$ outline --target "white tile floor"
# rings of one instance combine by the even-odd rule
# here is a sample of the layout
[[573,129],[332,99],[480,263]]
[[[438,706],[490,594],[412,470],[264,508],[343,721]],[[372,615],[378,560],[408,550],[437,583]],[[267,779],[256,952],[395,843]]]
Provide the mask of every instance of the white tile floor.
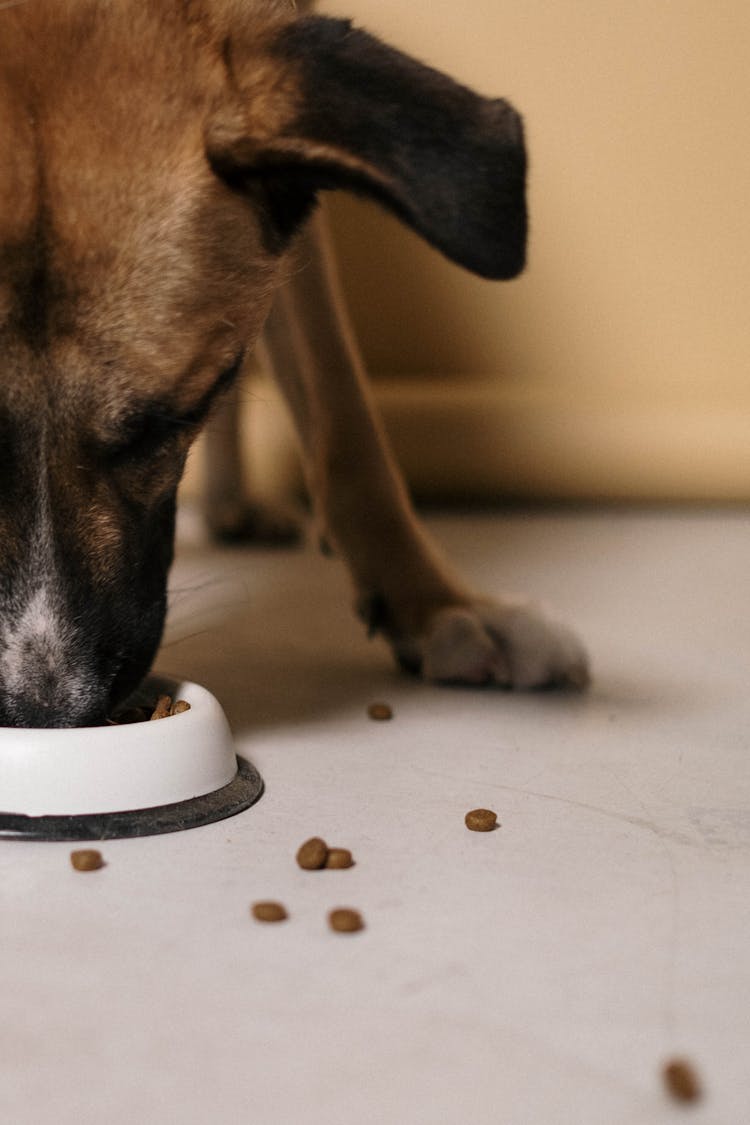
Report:
[[[84,876],[69,869],[67,844],[4,843],[0,849],[0,1007],[0,1121],[17,1125],[245,1124],[398,1125],[659,1125],[684,1117],[697,1125],[743,1125],[750,1117],[750,515],[735,513],[624,513],[444,517],[430,523],[478,587],[529,591],[577,623],[593,654],[597,681],[587,697],[440,690],[395,675],[379,642],[367,643],[348,610],[348,587],[339,565],[314,555],[206,550],[188,536],[176,568],[173,625],[159,666],[204,682],[223,699],[241,749],[264,774],[268,790],[258,806],[232,820],[182,834],[105,845],[106,869]],[[690,1111],[668,1102],[659,1084],[659,1066],[672,1053],[688,1054],[704,1076],[705,1100]],[[349,871],[304,873],[294,866],[295,847],[313,832],[354,850],[358,865]],[[328,933],[324,915],[336,904],[361,908],[368,929],[350,937]],[[279,927],[249,920],[248,903],[264,896],[283,900],[291,918]],[[495,807],[503,826],[491,835],[467,833],[462,815],[477,805]],[[377,724],[364,717],[367,703],[379,697],[393,703],[394,722]]]

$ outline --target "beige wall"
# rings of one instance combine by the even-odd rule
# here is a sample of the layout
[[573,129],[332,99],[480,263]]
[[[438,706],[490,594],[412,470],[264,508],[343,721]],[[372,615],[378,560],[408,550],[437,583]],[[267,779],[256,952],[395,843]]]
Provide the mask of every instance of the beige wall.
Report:
[[508,96],[524,114],[531,157],[530,196],[532,227],[529,268],[522,280],[498,284],[481,282],[448,263],[372,206],[340,196],[330,200],[348,295],[369,368],[380,381],[383,406],[399,451],[418,490],[493,495],[750,498],[750,220],[750,7],[745,0],[627,0],[475,0],[469,5],[443,0],[323,0],[322,12],[353,16],[358,24],[488,94]]
[[[496,284],[480,281],[447,262],[375,207],[339,194],[329,200],[350,307],[393,441],[415,491],[421,495],[492,498],[508,496],[585,499],[750,499],[750,127],[750,6],[743,0],[476,0],[320,0],[321,12],[352,16],[358,24],[490,95],[508,96],[524,114],[530,153],[530,265],[521,280]],[[283,492],[296,477],[289,426],[271,388],[263,384],[249,395],[252,469],[267,492]]]

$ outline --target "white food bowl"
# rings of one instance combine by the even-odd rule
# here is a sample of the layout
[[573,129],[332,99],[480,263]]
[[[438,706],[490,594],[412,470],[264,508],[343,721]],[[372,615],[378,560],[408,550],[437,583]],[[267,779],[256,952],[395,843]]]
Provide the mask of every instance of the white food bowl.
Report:
[[50,839],[101,838],[173,831],[220,819],[249,806],[262,792],[262,782],[251,766],[236,757],[230,728],[219,702],[203,686],[189,682],[151,681],[140,694],[154,698],[163,692],[190,704],[190,710],[160,720],[86,728],[20,729],[0,727],[0,835]]

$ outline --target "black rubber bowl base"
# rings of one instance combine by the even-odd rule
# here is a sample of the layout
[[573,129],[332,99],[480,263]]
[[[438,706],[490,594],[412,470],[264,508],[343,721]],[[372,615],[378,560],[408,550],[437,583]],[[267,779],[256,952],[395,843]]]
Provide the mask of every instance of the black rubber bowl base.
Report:
[[209,794],[166,805],[145,809],[86,815],[57,815],[33,817],[20,814],[0,812],[0,838],[26,840],[61,841],[103,840],[154,835],[181,831],[205,825],[234,816],[253,805],[262,795],[264,786],[261,776],[250,763],[238,756],[238,774],[229,784]]

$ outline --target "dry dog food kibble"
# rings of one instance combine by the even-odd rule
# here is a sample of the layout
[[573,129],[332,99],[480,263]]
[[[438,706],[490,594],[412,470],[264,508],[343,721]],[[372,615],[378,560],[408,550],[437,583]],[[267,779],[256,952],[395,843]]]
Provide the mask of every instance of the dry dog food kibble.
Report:
[[158,720],[169,716],[172,705],[172,698],[168,695],[161,695],[158,699],[154,709],[151,715],[151,720]]
[[313,837],[301,845],[297,852],[296,857],[297,862],[300,867],[306,870],[316,870],[321,869],[325,865],[329,850],[325,842],[320,837]]
[[328,918],[330,928],[337,932],[346,932],[348,933],[360,931],[364,928],[364,923],[362,917],[357,911],[347,908],[339,908],[330,912]]
[[466,813],[465,820],[466,827],[472,831],[483,832],[492,831],[497,825],[497,814],[493,811],[486,809],[476,809]]
[[190,704],[183,700],[178,700],[173,703],[172,697],[168,695],[160,696],[151,713],[145,717],[151,720],[157,720],[183,713],[190,710]]
[[70,859],[73,868],[78,871],[90,871],[97,870],[106,865],[101,854],[97,849],[79,849],[71,852]]
[[663,1076],[666,1087],[669,1093],[676,1101],[689,1102],[697,1101],[701,1095],[701,1090],[698,1078],[692,1066],[685,1059],[673,1059],[663,1067]]
[[279,903],[271,901],[256,902],[252,904],[251,911],[252,915],[256,920],[264,922],[279,922],[287,919],[288,916],[284,906]]
[[367,712],[370,718],[376,721],[386,721],[392,719],[393,715],[392,709],[387,703],[381,702],[374,702],[368,706]]
[[353,860],[351,851],[344,848],[330,848],[325,861],[325,867],[328,869],[345,869],[353,866]]

